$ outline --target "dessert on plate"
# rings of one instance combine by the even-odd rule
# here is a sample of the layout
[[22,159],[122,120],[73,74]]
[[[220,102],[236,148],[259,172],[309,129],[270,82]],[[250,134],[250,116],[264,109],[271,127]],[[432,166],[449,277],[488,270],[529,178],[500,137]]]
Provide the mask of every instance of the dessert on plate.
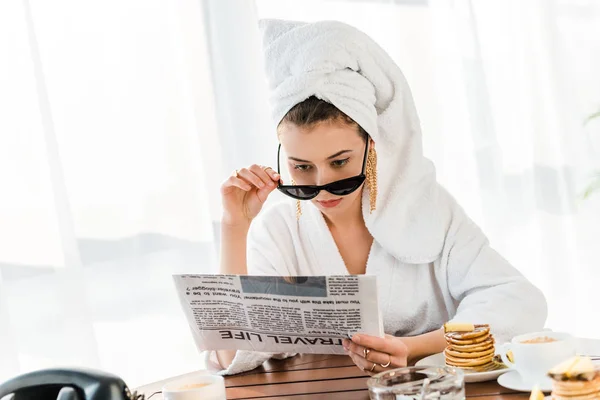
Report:
[[600,371],[592,362],[589,357],[576,356],[560,364],[553,368],[548,372],[548,376],[552,379],[552,391],[551,398],[554,400],[577,400],[600,399]]
[[446,365],[455,367],[472,372],[485,372],[505,368],[505,365],[499,362],[495,354],[495,341],[490,331],[490,326],[486,324],[477,325],[473,324],[453,323],[445,323],[444,329],[447,346],[444,352]]

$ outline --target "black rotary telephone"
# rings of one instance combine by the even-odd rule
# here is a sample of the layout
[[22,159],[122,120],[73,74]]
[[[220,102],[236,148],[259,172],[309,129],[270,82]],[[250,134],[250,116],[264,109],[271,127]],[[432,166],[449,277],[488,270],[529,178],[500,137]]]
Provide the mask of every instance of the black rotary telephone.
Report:
[[114,375],[98,371],[78,369],[48,369],[25,374],[12,379],[0,385],[0,399],[12,393],[12,400],[144,400],[144,396],[130,391],[122,379]]

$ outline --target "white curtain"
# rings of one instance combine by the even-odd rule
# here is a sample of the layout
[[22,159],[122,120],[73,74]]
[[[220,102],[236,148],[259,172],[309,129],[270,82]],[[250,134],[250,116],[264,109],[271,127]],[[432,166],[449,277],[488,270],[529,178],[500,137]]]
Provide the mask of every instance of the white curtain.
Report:
[[440,180],[490,236],[493,245],[547,294],[551,308],[549,327],[600,338],[599,324],[593,320],[595,287],[600,277],[595,254],[600,196],[581,202],[580,195],[597,160],[599,122],[582,125],[585,117],[600,108],[600,7],[592,0],[473,2],[465,0],[360,1],[292,0],[111,0],[102,2],[65,0],[6,0],[0,3],[0,272],[0,381],[32,369],[61,365],[89,366],[117,373],[133,386],[202,367],[174,292],[170,274],[216,272],[220,182],[234,169],[251,163],[274,164],[276,140],[269,116],[256,21],[259,16],[306,20],[335,19],[350,22],[373,36],[401,66],[411,84],[424,128],[426,152],[437,165]]
[[[139,0],[79,1],[8,0],[0,2],[0,250],[0,381],[33,369],[55,366],[86,366],[104,369],[122,376],[133,386],[203,367],[174,292],[172,273],[210,273],[216,270],[220,183],[235,167],[253,160],[265,162],[257,149],[272,152],[259,139],[268,134],[268,112],[253,2],[239,4],[245,18],[235,23],[250,33],[241,38],[247,45],[230,37],[213,36],[233,45],[229,52],[210,51],[211,9],[197,0]],[[245,49],[243,63],[237,63],[230,56]]]

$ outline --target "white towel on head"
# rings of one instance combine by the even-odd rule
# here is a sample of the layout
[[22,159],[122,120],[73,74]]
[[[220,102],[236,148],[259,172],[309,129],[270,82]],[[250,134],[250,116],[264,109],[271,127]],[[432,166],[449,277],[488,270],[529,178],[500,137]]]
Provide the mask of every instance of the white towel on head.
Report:
[[274,118],[277,124],[292,107],[313,95],[334,105],[363,127],[374,140],[378,156],[377,174],[378,186],[377,210],[370,214],[367,190],[363,195],[363,212],[366,224],[373,237],[400,261],[412,263],[431,262],[440,257],[455,201],[437,185],[434,165],[423,156],[420,124],[409,87],[400,69],[384,50],[363,32],[343,23],[331,21],[307,23],[273,20],[264,20],[259,23],[263,34],[266,73],[270,87]]

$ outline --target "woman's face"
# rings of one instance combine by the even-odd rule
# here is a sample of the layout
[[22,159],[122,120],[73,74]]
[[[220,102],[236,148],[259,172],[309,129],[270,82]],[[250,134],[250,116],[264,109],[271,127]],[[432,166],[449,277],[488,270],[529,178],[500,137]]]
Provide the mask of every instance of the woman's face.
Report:
[[[291,177],[297,185],[322,185],[358,175],[362,172],[363,159],[366,143],[360,135],[357,127],[337,121],[325,121],[309,127],[300,127],[291,123],[282,123],[279,129],[279,137],[287,159],[280,159],[283,165],[287,164]],[[359,189],[346,196],[336,196],[324,190],[320,192],[316,198],[311,200],[322,213],[330,217],[343,215],[346,211],[360,204],[364,184]]]

